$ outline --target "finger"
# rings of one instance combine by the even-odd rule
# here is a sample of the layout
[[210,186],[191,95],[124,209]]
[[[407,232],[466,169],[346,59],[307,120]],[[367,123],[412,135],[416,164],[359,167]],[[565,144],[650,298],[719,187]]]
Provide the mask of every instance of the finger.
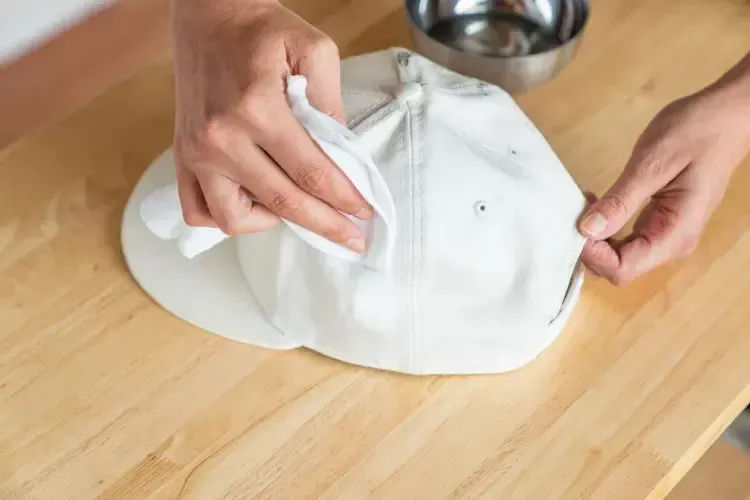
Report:
[[682,231],[678,229],[661,233],[654,233],[653,228],[654,224],[653,219],[649,219],[643,231],[629,235],[623,242],[613,244],[606,241],[589,241],[595,249],[587,252],[586,261],[603,277],[618,286],[625,285],[663,265],[673,259],[690,253],[693,248],[685,246],[686,239],[681,236]]
[[[602,278],[601,272],[601,268],[606,266],[607,258],[599,255],[604,251],[606,252],[608,246],[607,242],[598,242],[591,240],[587,240],[582,251],[580,259],[590,274],[597,278]],[[589,191],[584,191],[583,193],[587,203],[586,206],[588,207],[594,204],[598,199],[596,195]]]
[[[650,227],[659,226],[654,223],[654,218],[663,216],[660,212],[660,206],[657,200],[652,199],[650,203],[643,209],[634,222],[631,234],[628,238],[631,238],[642,233]],[[662,231],[668,228],[670,225],[666,220],[661,226]]]
[[636,223],[639,229],[620,246],[618,250],[620,258],[620,268],[617,274],[617,281],[627,283],[675,259],[686,257],[694,251],[697,246],[703,223],[693,217],[689,209],[682,212],[679,222],[674,222],[678,218],[657,204],[652,204],[644,214],[644,218]]
[[626,285],[644,274],[649,272],[669,260],[671,253],[669,239],[653,240],[642,234],[633,234],[623,243],[612,243],[608,241],[600,241],[590,240],[586,242],[582,253],[581,260],[592,272],[618,286]]
[[620,269],[620,260],[616,250],[608,241],[600,241],[588,240],[585,244],[581,256],[581,262],[594,274],[599,277],[602,277],[611,281]]
[[261,203],[278,216],[295,223],[334,242],[343,244],[357,252],[362,252],[365,247],[364,235],[354,223],[325,203],[307,193],[294,183],[253,141],[242,129],[217,125],[212,132],[213,140],[233,163],[233,168],[225,174],[253,193]]
[[585,268],[591,276],[601,279],[602,277],[602,276],[592,269],[587,266],[585,266]]
[[587,210],[579,225],[580,232],[589,238],[599,240],[607,239],[622,229],[628,221],[650,197],[669,182],[686,166],[675,157],[670,157],[658,152],[640,151],[637,147],[624,171],[610,189],[595,203]]
[[653,270],[668,261],[671,252],[669,249],[669,242],[665,240],[659,241],[650,240],[642,234],[639,234],[634,237],[625,243],[619,248],[620,262],[620,268],[615,274],[612,280],[614,284],[621,285],[628,284],[643,275]]
[[178,192],[184,220],[187,225],[194,227],[218,227],[212,217],[207,205],[197,178],[193,173],[182,165],[180,160],[175,157],[176,167],[176,174],[178,186]]
[[[292,130],[296,140],[285,141],[276,145],[261,145],[302,188],[337,209],[365,220],[372,218],[373,214],[372,208],[347,178],[311,139],[290,113],[282,118],[287,121],[286,130]],[[293,71],[307,78],[307,97],[313,107],[346,125],[345,111],[342,99],[339,54],[336,44],[322,33],[318,33],[315,38],[306,42],[303,49],[290,53]],[[298,162],[300,158],[306,159],[303,163]]]
[[276,116],[274,129],[269,133],[267,128],[257,126],[253,128],[253,136],[257,143],[287,174],[303,190],[338,210],[363,220],[370,220],[373,216],[373,209],[344,174],[319,147],[287,108],[283,108],[281,102],[278,107],[283,110]]
[[281,222],[280,218],[272,213],[265,207],[257,203],[253,203],[249,193],[237,183],[221,174],[210,173],[197,176],[213,220],[224,233],[230,235],[235,234],[259,232],[273,228]]

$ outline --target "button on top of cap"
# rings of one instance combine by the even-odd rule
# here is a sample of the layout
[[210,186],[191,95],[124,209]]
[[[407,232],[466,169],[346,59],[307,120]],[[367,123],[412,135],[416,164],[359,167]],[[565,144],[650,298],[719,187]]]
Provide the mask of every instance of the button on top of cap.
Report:
[[423,91],[423,88],[421,84],[414,82],[410,82],[402,85],[396,95],[397,98],[403,101],[410,101],[419,97],[420,97]]

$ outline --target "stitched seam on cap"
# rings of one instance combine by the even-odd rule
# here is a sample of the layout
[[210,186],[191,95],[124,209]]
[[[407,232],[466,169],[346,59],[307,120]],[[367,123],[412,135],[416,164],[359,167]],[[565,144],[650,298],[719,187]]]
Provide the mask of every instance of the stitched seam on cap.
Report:
[[418,220],[418,232],[415,230],[415,243],[413,264],[414,300],[413,306],[414,314],[414,344],[413,349],[414,363],[413,370],[421,373],[423,363],[421,345],[422,341],[419,328],[420,318],[418,307],[420,300],[420,281],[421,261],[424,236],[424,219],[423,215],[424,205],[423,149],[424,140],[423,133],[423,116],[425,105],[425,99],[420,99],[414,103],[418,107],[415,113],[411,131],[412,135],[413,163],[417,179],[418,198],[419,202],[415,204],[415,216]]
[[[407,306],[409,346],[408,365],[407,372],[415,373],[416,357],[416,314],[415,307],[416,303],[415,286],[415,242],[417,230],[415,216],[415,182],[414,169],[415,165],[414,144],[413,115],[410,103],[395,99],[399,104],[404,106],[405,110],[407,150],[407,162],[406,175],[408,175],[408,194],[404,199],[404,206],[409,208],[404,211],[409,213],[411,230],[407,241],[405,237],[405,244],[408,248],[407,293]],[[398,61],[398,51],[395,51],[394,60],[401,85],[414,80],[415,70],[411,56],[404,65]]]
[[409,249],[408,305],[409,329],[411,333],[410,337],[409,370],[414,372],[416,367],[416,347],[417,341],[416,316],[416,273],[415,258],[417,233],[416,228],[415,189],[415,167],[414,140],[414,119],[411,108],[408,103],[404,103],[406,109],[407,131],[408,142],[407,146],[408,150],[409,180],[409,195],[407,199],[409,201],[411,224],[412,228]]
[[349,122],[354,122],[360,120],[377,111],[382,107],[386,106],[391,100],[389,97],[383,97],[353,117]]
[[451,122],[441,118],[441,121],[452,131],[458,135],[462,139],[495,156],[499,156],[502,161],[521,172],[524,172],[524,167],[518,162],[514,160],[504,153],[499,150],[479,141],[463,128],[455,122]]
[[349,95],[374,94],[387,97],[391,94],[380,89],[365,87],[360,87],[356,89],[344,89],[340,92],[343,94]]
[[[402,307],[400,316],[401,320],[399,324],[408,326],[406,332],[408,335],[410,322],[409,311],[410,275],[408,250],[400,252],[400,259],[401,269],[405,270],[405,274],[398,277],[400,283],[405,284],[405,301],[406,307]],[[403,207],[407,206],[408,195],[406,182],[408,173],[408,168],[399,169],[400,187],[400,193]],[[402,247],[406,249],[408,244],[408,231],[404,231],[403,228],[408,228],[410,224],[407,224],[408,210],[405,208],[399,212],[400,230],[403,236]],[[398,159],[400,160],[404,155],[408,155],[405,134],[398,133]],[[408,112],[401,118],[408,125]],[[401,364],[401,356],[397,362]]]
[[[422,115],[425,99],[423,97],[417,100],[407,102],[407,107],[411,120],[410,132],[411,162],[413,170],[413,190],[415,195],[413,199],[414,239],[412,257],[412,306],[413,324],[412,329],[413,333],[412,340],[412,372],[421,374],[423,361],[422,356],[422,341],[419,328],[420,322],[419,304],[420,300],[420,286],[421,253],[424,227],[422,214],[424,203],[422,167],[422,138],[421,134],[422,120]],[[422,84],[426,83],[423,75],[424,66],[420,60],[412,60],[411,65],[414,79]]]
[[397,99],[392,98],[386,98],[368,108],[349,120],[349,127],[352,132],[359,135],[372,128],[377,122],[381,121],[389,116],[399,108]]
[[440,119],[445,124],[447,129],[457,135],[463,141],[474,145],[490,158],[484,157],[498,168],[504,169],[507,174],[521,176],[528,178],[533,175],[532,171],[498,150],[487,146],[473,138],[466,132],[462,129],[447,121]]

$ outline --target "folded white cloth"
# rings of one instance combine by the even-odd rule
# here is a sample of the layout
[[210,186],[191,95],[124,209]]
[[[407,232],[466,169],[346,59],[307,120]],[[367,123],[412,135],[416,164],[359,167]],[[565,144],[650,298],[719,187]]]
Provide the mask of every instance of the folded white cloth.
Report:
[[[389,266],[396,236],[396,216],[393,198],[381,174],[375,165],[368,151],[358,144],[358,139],[351,131],[331,117],[313,108],[306,97],[307,83],[306,77],[295,75],[287,79],[287,98],[293,114],[310,136],[350,180],[354,186],[371,205],[376,213],[372,221],[365,221],[346,215],[351,220],[362,230],[367,239],[367,247],[364,253],[359,254],[339,244],[335,243],[288,220],[283,221],[295,234],[314,247],[327,254],[352,262],[362,262],[365,266],[377,270],[385,270]],[[200,227],[190,227],[184,221],[178,194],[177,183],[157,188],[142,201],[140,208],[141,219],[151,232],[162,239],[177,240],[177,246],[183,257],[192,258],[212,248],[229,237],[218,228]]]

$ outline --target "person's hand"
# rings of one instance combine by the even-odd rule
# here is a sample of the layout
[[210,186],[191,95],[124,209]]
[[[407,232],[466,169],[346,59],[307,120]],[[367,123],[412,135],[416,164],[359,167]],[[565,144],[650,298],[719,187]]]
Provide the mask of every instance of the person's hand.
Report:
[[[748,89],[741,95],[726,90],[721,80],[717,85],[670,104],[655,117],[638,140],[624,171],[611,188],[599,199],[589,194],[590,205],[579,224],[579,231],[588,238],[580,259],[591,272],[618,285],[625,284],[669,261],[687,256],[695,249],[711,215],[722,199],[733,171],[747,153],[750,146],[750,108],[747,104]],[[644,209],[636,219],[631,233],[618,242],[612,239],[645,204]]]
[[174,148],[180,198],[185,220],[191,226],[217,226],[227,234],[263,231],[276,225],[284,218],[356,251],[364,251],[365,241],[357,226],[338,211],[366,220],[372,217],[372,209],[347,178],[318,147],[294,117],[286,100],[285,83],[287,75],[298,74],[308,78],[308,96],[313,106],[343,122],[344,116],[340,86],[340,62],[336,45],[325,35],[274,0],[175,0],[173,17],[176,77],[176,116]]

